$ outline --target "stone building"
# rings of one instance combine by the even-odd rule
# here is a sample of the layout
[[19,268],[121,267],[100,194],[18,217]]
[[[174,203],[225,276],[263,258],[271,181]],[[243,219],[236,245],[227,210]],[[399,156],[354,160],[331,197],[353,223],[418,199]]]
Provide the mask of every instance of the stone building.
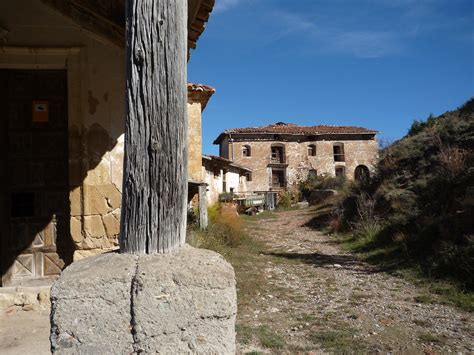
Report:
[[359,179],[370,173],[377,158],[378,148],[376,137],[376,131],[364,128],[348,126],[299,126],[295,124],[279,122],[274,124],[260,127],[229,129],[220,134],[214,142],[220,146],[220,156],[243,166],[250,168],[252,172],[248,175],[247,188],[251,191],[263,191],[276,190],[295,187],[299,182],[306,179],[308,174],[342,176],[348,179]]
[[[99,1],[79,0],[16,0],[12,1],[0,1],[0,100],[4,116],[0,123],[0,235],[1,285],[37,285],[49,282],[56,277],[64,266],[79,258],[116,248],[119,229],[122,183],[125,79],[124,0]],[[201,113],[213,92],[212,88],[202,85],[189,84],[188,91],[190,124],[189,177],[191,187],[202,184]],[[214,0],[188,0],[188,50],[194,48],[214,5]]]
[[247,192],[247,180],[251,172],[251,170],[224,158],[211,155],[203,155],[202,165],[204,180],[207,186],[207,199],[209,206],[219,201],[219,194],[226,192],[239,194]]

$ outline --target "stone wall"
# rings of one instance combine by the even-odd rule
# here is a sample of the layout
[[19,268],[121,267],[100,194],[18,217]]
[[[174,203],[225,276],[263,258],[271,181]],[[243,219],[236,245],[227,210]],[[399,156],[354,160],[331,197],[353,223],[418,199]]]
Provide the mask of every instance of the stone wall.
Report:
[[202,173],[202,124],[201,122],[202,106],[200,102],[188,102],[188,174],[190,179],[196,181],[201,182],[203,178]]
[[[70,207],[71,211],[70,226],[71,236],[75,249],[74,260],[100,253],[118,247],[118,239],[122,186],[125,74],[124,50],[83,29],[51,8],[35,0],[0,1],[0,14],[9,14],[1,25],[9,30],[3,45],[10,46],[14,49],[0,51],[0,68],[27,69],[67,69],[68,83],[69,166],[70,184]],[[190,102],[188,106],[189,116],[189,162],[190,178],[202,182],[201,121],[202,108],[200,103]]]
[[[227,146],[220,151],[229,152],[228,156],[236,163],[252,170],[252,181],[246,183],[249,191],[264,191],[270,188],[271,167],[269,167],[272,145],[276,144],[283,145],[286,158],[286,176],[288,187],[296,186],[301,181],[307,178],[308,172],[312,169],[316,170],[318,175],[327,174],[334,176],[336,167],[342,165],[345,169],[346,179],[354,180],[354,172],[357,166],[365,164],[371,171],[378,156],[378,145],[376,139],[339,140],[335,140],[299,141],[266,141],[246,140],[241,141],[235,140],[229,143],[225,140],[220,144]],[[333,147],[334,143],[344,143],[345,162],[334,162]],[[251,146],[251,157],[245,157],[241,152],[244,146]],[[308,156],[308,146],[312,144],[316,145],[316,156]]]

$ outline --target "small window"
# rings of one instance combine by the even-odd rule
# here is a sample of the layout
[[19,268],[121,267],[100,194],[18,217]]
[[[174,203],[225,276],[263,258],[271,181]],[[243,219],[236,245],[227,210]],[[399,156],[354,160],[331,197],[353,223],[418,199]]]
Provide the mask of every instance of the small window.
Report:
[[309,145],[307,149],[308,151],[308,156],[316,156],[316,146],[314,144],[310,144],[312,145]]
[[252,180],[252,174],[251,172],[247,172],[246,171],[245,176],[247,182],[251,182]]
[[242,148],[242,156],[245,157],[251,157],[251,147],[248,145],[244,145]]
[[313,179],[317,177],[317,170],[315,169],[310,169],[308,173],[308,177],[309,179]]
[[344,148],[344,144],[342,143],[335,143],[333,147],[334,159],[335,162],[343,162],[345,161]]
[[343,166],[337,166],[335,169],[335,176],[338,178],[345,178],[345,167]]

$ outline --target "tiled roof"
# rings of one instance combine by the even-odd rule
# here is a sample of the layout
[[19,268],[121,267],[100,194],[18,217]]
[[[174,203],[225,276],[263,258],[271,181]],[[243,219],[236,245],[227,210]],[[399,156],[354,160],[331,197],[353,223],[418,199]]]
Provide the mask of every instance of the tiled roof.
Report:
[[240,169],[246,171],[250,171],[252,170],[248,168],[241,165],[237,164],[232,161],[222,157],[213,155],[204,155],[203,153],[203,159],[210,160],[212,161],[213,160],[218,162],[224,165],[229,165]]
[[242,128],[237,128],[225,130],[216,140],[214,143],[218,144],[221,139],[226,135],[233,134],[279,134],[302,135],[313,135],[336,134],[376,134],[377,131],[365,128],[353,126],[338,126],[328,125],[306,126],[302,126],[290,123],[278,122],[277,123],[265,126]]
[[216,92],[215,88],[212,87],[207,85],[201,84],[189,83],[187,84],[188,94],[188,99],[189,101],[193,101],[200,102],[202,106],[202,110],[204,110],[208,102],[212,95]]

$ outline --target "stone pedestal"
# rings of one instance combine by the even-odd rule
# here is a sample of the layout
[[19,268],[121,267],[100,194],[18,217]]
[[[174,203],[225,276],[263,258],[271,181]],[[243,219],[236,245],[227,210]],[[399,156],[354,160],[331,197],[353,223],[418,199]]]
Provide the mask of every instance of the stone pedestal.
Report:
[[187,353],[206,353],[235,354],[236,287],[233,268],[220,255],[210,251],[185,246],[175,253],[163,255],[146,255],[140,256],[112,253],[91,257],[74,263],[66,269],[52,287],[51,334],[52,351],[56,353],[103,354],[109,353],[124,354],[145,352],[166,354]]

